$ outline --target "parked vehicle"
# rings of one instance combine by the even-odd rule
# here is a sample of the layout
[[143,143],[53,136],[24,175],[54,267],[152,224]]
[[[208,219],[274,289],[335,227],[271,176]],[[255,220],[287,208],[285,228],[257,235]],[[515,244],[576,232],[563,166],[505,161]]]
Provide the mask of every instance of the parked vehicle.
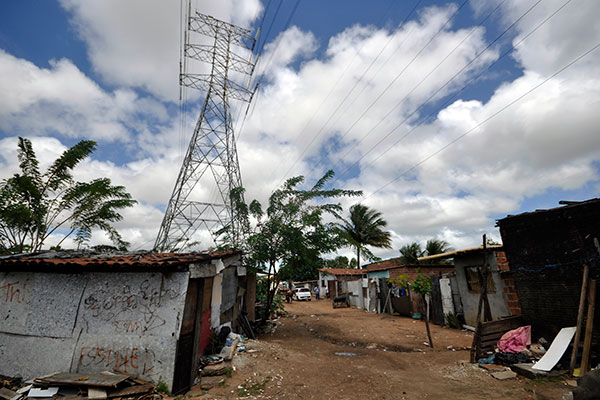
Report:
[[306,300],[311,301],[311,294],[310,289],[306,288],[296,288],[298,289],[294,289],[293,298],[293,299],[298,301],[302,300]]

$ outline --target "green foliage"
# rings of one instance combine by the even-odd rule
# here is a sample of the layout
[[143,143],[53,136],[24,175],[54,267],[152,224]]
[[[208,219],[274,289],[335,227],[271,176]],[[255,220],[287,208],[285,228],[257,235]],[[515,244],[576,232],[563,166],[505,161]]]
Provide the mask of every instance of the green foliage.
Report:
[[449,312],[445,314],[445,320],[447,325],[451,328],[458,329],[462,329],[462,325],[456,313],[450,312]]
[[391,234],[387,231],[382,230],[388,224],[381,216],[380,212],[360,204],[356,204],[350,207],[350,218],[347,220],[340,217],[342,223],[338,225],[341,237],[345,239],[347,244],[356,248],[357,254],[357,267],[360,268],[360,260],[361,250],[372,258],[372,253],[365,247],[368,245],[383,248],[391,248]]
[[72,171],[77,164],[89,156],[96,146],[94,141],[81,141],[66,151],[42,174],[39,169],[39,163],[29,139],[19,138],[18,145],[18,157],[21,172],[0,182],[0,253],[17,253],[40,250],[50,235],[59,234],[63,237],[55,247],[60,248],[61,242],[74,233],[77,244],[81,245],[89,241],[93,228],[105,231],[118,249],[125,249],[128,244],[121,237],[111,224],[122,219],[119,211],[136,203],[122,186],[112,186],[109,178],[96,179],[90,182],[76,182],[72,175]]
[[[282,186],[271,194],[266,210],[256,199],[248,205],[243,198],[244,188],[235,189],[231,197],[235,203],[234,210],[244,220],[244,226],[250,227],[249,217],[253,218],[258,222],[251,231],[246,242],[242,246],[247,253],[246,262],[248,267],[255,272],[267,273],[269,277],[274,275],[278,266],[275,284],[280,280],[304,280],[316,278],[318,268],[321,264],[321,255],[336,250],[343,243],[334,224],[324,222],[323,217],[326,213],[338,216],[342,209],[339,203],[326,202],[336,198],[361,195],[360,191],[336,189],[324,189],[325,184],[333,177],[334,171],[330,170],[307,191],[297,188],[304,183],[304,176],[299,176],[288,179]],[[274,288],[267,292],[268,310],[274,295]]]
[[410,281],[408,275],[404,274],[400,274],[397,279],[387,279],[387,282],[398,286],[406,289],[409,288],[414,292],[422,295],[426,295],[431,293],[432,281],[430,277],[422,273],[421,273],[420,269],[417,269],[418,275],[414,280]]
[[421,248],[420,243],[414,242],[409,244],[405,245],[400,248],[401,257],[400,258],[403,264],[407,265],[411,265],[418,264],[419,262],[418,258],[423,256],[425,254]]
[[249,378],[243,383],[237,387],[237,393],[238,397],[243,398],[253,397],[262,395],[264,393],[266,385],[272,378],[268,375],[265,379],[259,382],[252,382]]
[[332,259],[323,260],[323,267],[326,268],[345,269],[356,268],[357,264],[355,257],[349,260],[346,256],[338,256]]
[[[268,284],[269,280],[266,276],[257,278],[256,302],[258,303],[267,304],[269,297]],[[284,313],[284,296],[278,293],[274,294],[271,302],[269,315],[280,315]]]
[[410,281],[410,286],[411,290],[422,295],[427,295],[431,293],[432,281],[430,277],[424,274],[419,272],[416,278],[411,282]]
[[[409,265],[422,264],[417,258],[445,253],[453,250],[446,241],[439,239],[431,239],[426,242],[425,249],[422,249],[420,244],[416,242],[413,242],[403,246],[400,249],[402,263]],[[447,261],[440,259],[429,260],[424,263],[431,264],[445,263]]]
[[[321,260],[321,254],[333,251],[339,247],[341,242],[333,224],[324,222],[322,217],[327,213],[337,215],[342,209],[340,203],[327,203],[322,201],[341,197],[361,195],[359,191],[337,189],[323,190],[325,183],[333,177],[333,171],[328,171],[313,187],[307,190],[297,189],[304,181],[304,177],[300,176],[288,179],[281,188],[273,192],[266,209],[256,200],[252,201],[249,206],[244,202],[242,196],[236,194],[232,198],[235,202],[235,209],[244,218],[253,217],[258,222],[249,236],[245,247],[249,254],[246,262],[257,271],[266,272],[270,269],[273,273],[276,265],[280,265],[278,278],[283,279],[300,280],[313,278]],[[243,193],[243,189],[238,188],[236,193]]]
[[162,381],[162,378],[159,378],[159,379],[155,386],[157,394],[158,393],[163,393],[168,395],[170,393],[169,390],[168,386],[166,382]]

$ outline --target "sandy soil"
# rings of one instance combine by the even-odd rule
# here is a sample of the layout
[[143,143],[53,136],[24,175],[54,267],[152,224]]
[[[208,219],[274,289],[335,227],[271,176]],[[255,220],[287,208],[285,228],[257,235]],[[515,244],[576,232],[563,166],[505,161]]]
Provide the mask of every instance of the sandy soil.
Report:
[[468,363],[472,334],[468,332],[431,325],[434,345],[433,349],[425,344],[427,336],[424,323],[407,318],[365,312],[352,308],[333,309],[330,300],[317,301],[286,304],[287,316],[279,319],[274,333],[264,335],[256,341],[248,341],[246,352],[239,353],[234,359],[235,372],[220,385],[206,392],[195,386],[186,396],[209,399],[259,398],[342,399],[561,399],[568,389],[564,382],[532,381],[521,377],[500,382],[479,366]]

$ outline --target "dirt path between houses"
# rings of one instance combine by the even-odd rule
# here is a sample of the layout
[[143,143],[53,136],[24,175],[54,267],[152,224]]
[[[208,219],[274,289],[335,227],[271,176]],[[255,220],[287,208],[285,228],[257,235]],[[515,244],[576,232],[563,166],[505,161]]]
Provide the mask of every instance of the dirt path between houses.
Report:
[[188,394],[189,397],[208,399],[260,398],[339,399],[561,399],[568,389],[564,382],[533,381],[520,377],[499,382],[479,366],[468,364],[469,351],[465,349],[472,341],[472,333],[432,325],[434,350],[425,345],[426,335],[424,323],[407,318],[365,312],[352,308],[333,309],[330,300],[313,301],[286,305],[287,316],[279,319],[274,333],[263,335],[260,340],[248,342],[247,351],[239,354],[234,358],[235,373],[221,385],[206,392],[195,386]]

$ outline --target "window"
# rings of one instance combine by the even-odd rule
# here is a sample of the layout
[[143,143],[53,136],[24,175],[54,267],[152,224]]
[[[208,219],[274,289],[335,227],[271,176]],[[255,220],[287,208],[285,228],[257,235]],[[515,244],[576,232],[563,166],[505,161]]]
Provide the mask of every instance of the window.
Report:
[[[479,267],[473,266],[465,267],[465,272],[468,290],[472,293],[481,293],[481,288],[479,274]],[[496,293],[493,279],[491,270],[488,272],[487,287],[487,293]]]

